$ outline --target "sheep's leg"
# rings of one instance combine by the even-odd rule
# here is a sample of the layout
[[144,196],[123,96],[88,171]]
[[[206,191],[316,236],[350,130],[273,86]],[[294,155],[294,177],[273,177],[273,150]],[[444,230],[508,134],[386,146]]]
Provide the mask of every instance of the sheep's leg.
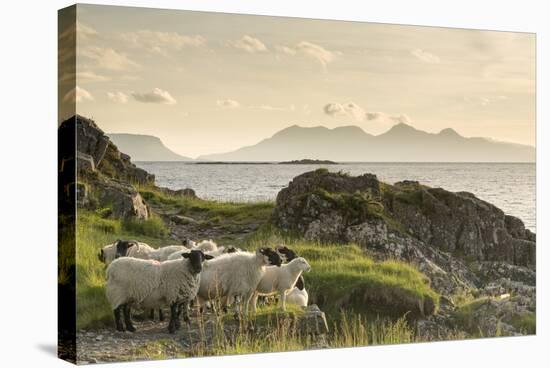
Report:
[[182,310],[182,304],[178,304],[177,309],[177,313],[175,321],[175,326],[176,330],[180,329],[181,325],[180,318]]
[[160,307],[158,310],[159,317],[159,321],[163,322],[164,320],[164,316],[163,311]]
[[[243,312],[244,316],[248,316],[249,309],[249,305],[255,293],[256,292],[251,292],[253,293],[248,293],[244,296],[243,305]],[[253,310],[255,314],[256,311],[255,307],[255,305]]]
[[234,296],[228,297],[228,301],[232,299],[234,304],[234,315],[235,319],[239,319],[241,315],[241,309],[242,299],[240,295],[236,295]]
[[184,322],[186,322],[188,326],[190,325],[189,308],[189,302],[187,301],[179,305],[182,310],[183,318]]
[[125,304],[123,307],[124,317],[124,322],[126,326],[126,330],[131,332],[135,332],[136,330],[134,326],[132,325],[131,316],[131,308],[129,304]]
[[124,331],[124,329],[123,325],[121,321],[121,312],[122,306],[118,306],[115,310],[114,308],[114,315],[116,327],[117,332],[118,331]]
[[156,310],[152,309],[151,308],[149,318],[150,320],[154,320],[155,318],[155,311]]
[[168,330],[170,334],[171,334],[175,333],[176,329],[176,323],[178,308],[178,304],[173,302],[170,306],[170,320],[168,326]]
[[255,292],[250,299],[250,300],[249,304],[251,305],[253,313],[256,313],[257,311],[257,303],[259,294]]
[[280,294],[280,306],[282,310],[282,311],[286,311],[286,290],[283,290]]

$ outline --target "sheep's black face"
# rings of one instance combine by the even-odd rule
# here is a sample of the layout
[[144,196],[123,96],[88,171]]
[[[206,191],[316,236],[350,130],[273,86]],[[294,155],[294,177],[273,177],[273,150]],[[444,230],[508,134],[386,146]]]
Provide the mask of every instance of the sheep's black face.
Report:
[[276,248],[278,249],[276,250],[285,257],[286,262],[289,262],[296,258],[297,258],[297,254],[291,249],[285,246],[284,246]]
[[261,248],[260,251],[264,256],[268,257],[269,263],[276,266],[280,267],[282,263],[282,259],[279,254],[271,248]]
[[192,250],[189,252],[182,253],[182,257],[189,260],[190,267],[192,272],[195,274],[201,273],[202,269],[202,264],[205,260],[209,260],[215,258],[211,256],[206,254],[205,254],[200,250]]
[[118,241],[115,244],[116,250],[115,255],[115,259],[122,257],[126,257],[128,254],[128,250],[132,247],[137,245],[137,242],[133,241],[116,240]]
[[229,246],[226,251],[226,253],[235,253],[237,252],[237,248],[236,248],[233,246]]
[[102,250],[101,248],[99,254],[98,252],[98,257],[100,261],[100,262],[105,263],[105,260],[103,248]]

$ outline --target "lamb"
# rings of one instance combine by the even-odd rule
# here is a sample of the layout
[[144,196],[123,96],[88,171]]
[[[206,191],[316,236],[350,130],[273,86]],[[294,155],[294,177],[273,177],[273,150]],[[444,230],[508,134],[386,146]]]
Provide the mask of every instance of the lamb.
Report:
[[248,313],[248,305],[252,296],[256,290],[257,286],[264,274],[267,265],[273,265],[278,268],[282,262],[280,255],[271,248],[259,248],[255,253],[243,252],[237,252],[222,255],[206,263],[202,275],[198,295],[200,299],[205,300],[221,299],[224,306],[230,305],[235,302],[235,310],[238,315],[241,313],[245,315]]
[[[290,290],[287,295],[287,303],[293,304],[304,307],[307,306],[309,296],[305,287],[305,280],[301,274],[296,282],[295,287]],[[291,249],[285,246],[281,246],[276,249],[282,255],[286,262],[290,261],[297,257],[297,254]]]
[[302,307],[306,307],[308,303],[308,294],[305,288],[305,282],[301,276],[297,281],[295,287],[290,290],[287,295],[286,300],[287,303],[296,305]]
[[121,321],[121,311],[123,314],[126,330],[133,332],[136,330],[131,321],[131,306],[138,306],[149,308],[158,308],[169,305],[171,313],[168,331],[173,334],[179,327],[179,313],[182,309],[184,313],[184,320],[189,321],[188,310],[189,303],[196,297],[199,286],[203,261],[213,258],[198,250],[193,250],[182,254],[182,259],[159,262],[155,260],[146,260],[129,257],[122,257],[113,261],[107,269],[107,276],[106,295],[114,313],[117,331],[124,331],[124,327]]
[[298,257],[288,263],[278,267],[266,267],[265,272],[257,286],[256,291],[251,301],[253,311],[256,311],[258,295],[264,295],[268,296],[270,295],[279,294],[280,300],[280,307],[284,312],[286,309],[286,301],[287,293],[293,288],[302,272],[309,272],[311,267],[307,261],[302,257]]

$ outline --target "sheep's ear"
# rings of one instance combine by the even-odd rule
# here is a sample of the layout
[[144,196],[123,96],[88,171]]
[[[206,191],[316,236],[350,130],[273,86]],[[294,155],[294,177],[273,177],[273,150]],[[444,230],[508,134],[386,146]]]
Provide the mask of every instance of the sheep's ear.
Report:
[[129,242],[128,243],[128,248],[130,248],[137,245],[137,242],[133,241]]
[[204,254],[204,258],[207,260],[210,260],[214,258],[212,255]]
[[181,254],[183,258],[189,258],[190,257],[190,253],[186,252],[187,253],[183,253]]

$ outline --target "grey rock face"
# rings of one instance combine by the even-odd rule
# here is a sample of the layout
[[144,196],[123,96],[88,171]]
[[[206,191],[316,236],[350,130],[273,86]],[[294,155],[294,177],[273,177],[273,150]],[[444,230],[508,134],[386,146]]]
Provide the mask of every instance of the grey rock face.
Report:
[[454,295],[498,298],[504,294],[512,294],[510,298],[496,300],[480,310],[474,317],[488,337],[499,333],[511,335],[521,332],[516,320],[535,309],[535,235],[529,231],[519,219],[504,214],[502,210],[466,192],[453,193],[439,188],[430,188],[413,181],[404,181],[391,185],[380,183],[374,175],[367,174],[357,177],[317,170],[297,176],[278,195],[272,221],[282,229],[297,232],[310,240],[334,243],[356,243],[376,259],[397,259],[413,264],[426,275],[431,287],[442,296],[439,313],[422,321],[418,326],[420,334],[436,338],[454,330],[451,314],[456,307],[453,301]]
[[130,156],[120,152],[118,149],[95,123],[93,120],[78,115],[69,119],[61,124],[76,124],[76,134],[78,157],[78,166],[79,174],[84,174],[97,170],[112,178],[142,185],[154,184],[154,176],[135,166],[130,160]]
[[114,180],[102,180],[95,183],[95,186],[100,203],[108,203],[112,206],[113,213],[116,217],[128,219],[132,218],[145,220],[149,218],[149,210],[145,202],[137,190],[132,185]]
[[[466,261],[497,261],[522,266],[535,267],[535,235],[525,228],[521,220],[511,216],[505,216],[502,210],[466,192],[453,193],[440,188],[429,188],[412,181],[399,182],[392,186],[378,182],[375,175],[367,174],[355,177],[318,170],[302,174],[295,178],[278,194],[273,219],[280,228],[301,232],[306,238],[327,242],[354,242],[369,247],[387,247],[389,231],[402,238],[413,237],[428,246]],[[383,210],[377,209],[378,204]]]
[[93,172],[95,171],[95,162],[93,156],[77,151],[77,167],[79,171],[80,172],[84,172],[88,171]]
[[299,322],[299,329],[305,334],[309,334],[320,335],[325,334],[329,332],[328,326],[324,312],[321,311],[318,306],[313,304],[306,307],[306,309],[303,316],[300,317]]
[[177,196],[194,198],[198,198],[194,190],[190,188],[179,189],[177,190],[173,190],[169,188],[161,187],[157,187],[160,191],[169,195]]

